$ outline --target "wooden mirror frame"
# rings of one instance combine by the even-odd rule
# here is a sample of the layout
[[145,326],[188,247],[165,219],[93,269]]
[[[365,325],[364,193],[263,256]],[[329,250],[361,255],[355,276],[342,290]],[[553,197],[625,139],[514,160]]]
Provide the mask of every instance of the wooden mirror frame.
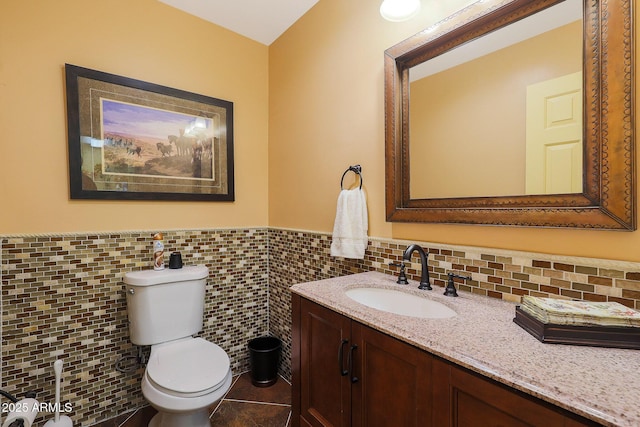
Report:
[[[573,194],[423,199],[410,199],[409,190],[409,69],[460,45],[560,2],[561,0],[489,0],[475,3],[441,22],[435,30],[427,29],[385,51],[385,117],[386,221],[589,228],[631,231],[636,229],[634,86],[634,26],[632,16],[632,0],[584,0],[583,113],[584,156],[583,193]],[[461,173],[452,167],[451,174]]]

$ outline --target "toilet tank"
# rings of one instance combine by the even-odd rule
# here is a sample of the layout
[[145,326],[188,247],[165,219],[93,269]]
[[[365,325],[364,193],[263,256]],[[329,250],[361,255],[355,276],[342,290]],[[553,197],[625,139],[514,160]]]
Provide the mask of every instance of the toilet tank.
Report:
[[187,266],[180,269],[150,270],[145,270],[126,273],[124,277],[125,284],[130,337],[131,342],[137,345],[152,345],[190,336],[200,331],[203,326],[204,303],[206,280],[208,276],[208,268],[204,266]]

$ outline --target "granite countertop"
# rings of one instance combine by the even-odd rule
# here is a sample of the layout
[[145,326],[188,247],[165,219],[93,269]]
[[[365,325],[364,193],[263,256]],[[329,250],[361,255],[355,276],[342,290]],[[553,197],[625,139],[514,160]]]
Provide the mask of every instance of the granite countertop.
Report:
[[[409,281],[409,285],[396,285],[396,277],[376,272],[368,272],[294,285],[291,291],[348,317],[445,359],[607,426],[640,426],[640,350],[631,350],[542,343],[513,322],[516,307],[513,303],[463,292],[456,298],[443,296],[443,287],[434,286],[432,291],[417,290],[418,282]],[[424,296],[444,304],[457,312],[457,316],[446,319],[420,319],[377,310],[358,303],[346,296],[345,290],[363,285],[400,290]]]

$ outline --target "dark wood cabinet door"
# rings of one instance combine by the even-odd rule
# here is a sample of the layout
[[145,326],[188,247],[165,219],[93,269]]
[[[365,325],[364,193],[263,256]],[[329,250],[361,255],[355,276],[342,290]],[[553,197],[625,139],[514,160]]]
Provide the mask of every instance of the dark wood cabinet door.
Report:
[[354,427],[424,427],[430,425],[431,391],[431,356],[423,351],[359,323],[352,322],[352,337],[357,346],[353,354],[355,361],[352,377],[352,422]]
[[[310,426],[342,426],[347,427],[351,425],[351,400],[349,374],[342,375],[346,369],[348,351],[351,344],[350,330],[351,320],[335,312],[318,305],[302,299],[300,308],[302,329],[300,351],[300,398],[301,416]],[[343,360],[338,360],[341,353]]]
[[433,363],[434,385],[434,425],[440,426],[463,427],[563,427],[592,426],[597,425],[546,403],[464,369],[436,359]]

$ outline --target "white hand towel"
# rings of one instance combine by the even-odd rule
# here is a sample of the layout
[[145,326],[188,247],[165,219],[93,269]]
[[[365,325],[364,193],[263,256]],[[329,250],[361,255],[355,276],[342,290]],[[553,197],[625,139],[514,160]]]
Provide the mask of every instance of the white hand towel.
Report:
[[365,250],[368,243],[367,230],[368,232],[368,221],[366,200],[364,192],[360,188],[349,190],[342,190],[339,195],[338,200],[332,240],[330,251],[331,256],[358,259],[364,259]]

